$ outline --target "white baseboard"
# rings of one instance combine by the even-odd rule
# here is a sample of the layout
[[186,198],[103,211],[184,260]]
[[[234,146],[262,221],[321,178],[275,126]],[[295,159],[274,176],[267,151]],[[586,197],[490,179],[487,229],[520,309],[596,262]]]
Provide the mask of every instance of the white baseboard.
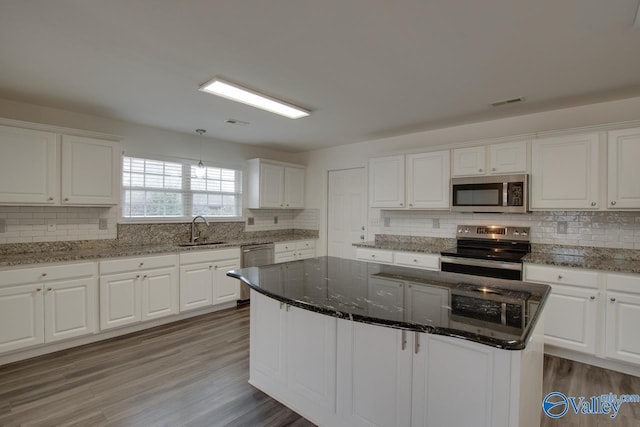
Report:
[[0,366],[18,361],[27,359],[71,348],[104,340],[151,328],[158,326],[193,317],[226,309],[231,308],[236,306],[236,302],[234,301],[218,305],[149,321],[126,326],[120,328],[98,332],[95,334],[67,340],[50,344],[43,344],[25,349],[17,350],[0,356]]

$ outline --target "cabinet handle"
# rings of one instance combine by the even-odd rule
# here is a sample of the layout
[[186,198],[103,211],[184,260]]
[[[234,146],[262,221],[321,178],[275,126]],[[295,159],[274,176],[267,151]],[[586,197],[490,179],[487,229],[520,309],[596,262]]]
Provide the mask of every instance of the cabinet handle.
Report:
[[480,168],[479,167],[478,172],[483,172],[483,170],[484,169]]
[[591,301],[592,300],[595,300],[596,297],[594,296],[590,296]]
[[419,332],[415,331],[417,332],[414,332],[414,336],[415,346],[414,350],[415,354],[417,354],[419,353],[420,345],[420,341]]
[[281,310],[284,304],[283,302],[280,302],[280,308]]
[[136,274],[136,279],[140,278],[140,277],[139,273],[137,276]]
[[139,265],[139,267],[142,267],[144,264],[144,262],[141,262]]
[[52,288],[47,288],[47,291],[52,291]]
[[48,201],[52,201],[55,199],[53,197],[49,197],[48,200]]
[[497,170],[494,166],[494,168],[492,168],[492,171],[496,171]]
[[43,273],[42,272],[41,277],[46,277],[47,275],[47,273]]
[[612,302],[615,302],[616,300],[616,298],[610,298],[611,303]]
[[405,350],[406,348],[407,341],[406,332],[405,330],[402,330],[401,343],[401,350]]
[[41,290],[41,288],[36,288],[36,292],[40,292]]
[[611,201],[611,205],[616,205],[616,201]]
[[285,308],[287,313],[288,311],[289,313],[289,306],[290,308],[289,304],[286,304]]
[[595,202],[591,202],[591,206],[596,206],[597,203]]

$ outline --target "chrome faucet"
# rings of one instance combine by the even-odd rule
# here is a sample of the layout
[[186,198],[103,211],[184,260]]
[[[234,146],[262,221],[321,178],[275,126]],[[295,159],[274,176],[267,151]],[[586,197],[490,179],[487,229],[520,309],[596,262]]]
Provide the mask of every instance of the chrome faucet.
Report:
[[199,218],[203,220],[208,227],[209,225],[207,219],[200,215],[198,215],[193,218],[191,225],[191,243],[194,243],[201,237],[199,232],[197,236],[196,233],[196,220]]

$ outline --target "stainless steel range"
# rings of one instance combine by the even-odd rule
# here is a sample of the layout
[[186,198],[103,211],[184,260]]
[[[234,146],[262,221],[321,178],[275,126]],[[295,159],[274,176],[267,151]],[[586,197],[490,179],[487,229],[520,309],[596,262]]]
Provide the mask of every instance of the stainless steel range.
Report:
[[463,225],[457,227],[456,247],[441,252],[441,270],[444,271],[515,280],[522,280],[522,258],[531,251],[529,235],[530,231],[529,227],[483,226]]

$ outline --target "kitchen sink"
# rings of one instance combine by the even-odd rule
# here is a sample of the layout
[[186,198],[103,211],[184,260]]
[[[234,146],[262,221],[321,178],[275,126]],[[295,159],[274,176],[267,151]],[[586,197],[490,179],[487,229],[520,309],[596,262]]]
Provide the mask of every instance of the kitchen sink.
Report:
[[210,242],[204,241],[206,242],[191,242],[178,244],[177,246],[182,247],[187,247],[204,246],[208,246],[224,244],[227,242],[221,241],[214,241]]

